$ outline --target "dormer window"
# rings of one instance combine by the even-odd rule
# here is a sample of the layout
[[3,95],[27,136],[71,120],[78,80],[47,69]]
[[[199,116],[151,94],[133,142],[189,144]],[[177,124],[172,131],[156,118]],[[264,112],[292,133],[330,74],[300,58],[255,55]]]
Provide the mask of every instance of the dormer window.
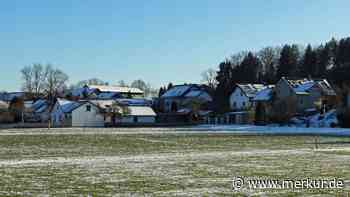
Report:
[[91,111],[91,105],[87,105],[86,107],[86,111],[89,112]]

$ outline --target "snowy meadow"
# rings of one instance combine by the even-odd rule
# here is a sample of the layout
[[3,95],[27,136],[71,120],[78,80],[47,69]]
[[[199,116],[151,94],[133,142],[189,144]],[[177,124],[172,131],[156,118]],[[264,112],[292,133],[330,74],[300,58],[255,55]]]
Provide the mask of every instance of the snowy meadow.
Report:
[[[0,130],[0,196],[7,196],[245,196],[249,195],[284,196],[321,196],[347,195],[350,191],[350,137],[328,136],[320,136],[310,131],[296,135],[276,133],[259,133],[262,127],[232,128],[224,127],[212,129],[206,126],[191,128],[177,128],[89,129],[22,129]],[[294,190],[252,189],[244,188],[239,191],[233,191],[232,184],[232,179],[238,176],[249,178],[258,177],[275,179],[336,178],[345,180],[345,187],[341,189],[314,189]],[[347,131],[337,131],[343,133]]]

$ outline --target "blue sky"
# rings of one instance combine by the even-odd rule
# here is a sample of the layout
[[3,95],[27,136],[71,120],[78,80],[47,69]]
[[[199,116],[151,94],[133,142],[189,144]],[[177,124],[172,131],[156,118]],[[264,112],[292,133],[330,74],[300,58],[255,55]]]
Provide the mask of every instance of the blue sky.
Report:
[[57,1],[37,0],[30,1],[16,0],[0,2],[0,90],[16,91],[20,89],[21,83],[20,69],[24,66],[36,63],[50,63],[63,70],[70,76],[70,83],[90,78],[95,77],[114,83],[122,79],[128,82],[140,78],[149,82],[156,87],[169,82],[179,83],[200,81],[200,73],[207,68],[215,68],[226,57],[233,53],[243,50],[257,50],[265,46],[280,45],[285,43],[316,44],[326,41],[333,37],[339,38],[349,36],[350,1],[346,0],[282,0],[257,1],[237,0],[150,0],[144,1],[98,0],[61,0]]

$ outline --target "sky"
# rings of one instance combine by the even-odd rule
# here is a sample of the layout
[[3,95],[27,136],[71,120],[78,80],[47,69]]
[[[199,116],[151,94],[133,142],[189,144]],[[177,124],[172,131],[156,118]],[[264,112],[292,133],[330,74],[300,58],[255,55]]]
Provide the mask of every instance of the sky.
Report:
[[218,64],[227,57],[236,52],[250,50],[256,51],[266,46],[279,46],[286,43],[310,44],[319,44],[329,40],[333,37],[340,38],[349,36],[350,0],[268,0],[264,1],[230,0],[156,0],[139,1],[105,0],[61,0],[57,1],[37,0],[27,1],[19,0],[3,1],[0,4],[0,90],[13,91],[20,90],[22,82],[20,72],[21,68],[36,63],[45,64],[49,63],[62,70],[70,76],[69,84],[73,84],[79,81],[96,77],[114,84],[121,79],[130,82],[136,79],[142,79],[150,83],[155,87],[171,82],[175,84],[200,82],[200,73],[209,68],[217,69]]

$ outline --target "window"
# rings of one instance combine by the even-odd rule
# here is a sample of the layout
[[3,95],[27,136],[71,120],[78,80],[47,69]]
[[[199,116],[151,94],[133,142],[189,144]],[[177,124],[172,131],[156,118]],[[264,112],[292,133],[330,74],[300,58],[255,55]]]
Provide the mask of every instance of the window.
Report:
[[235,101],[233,104],[234,109],[235,108],[237,107],[237,103]]
[[86,111],[89,112],[91,111],[91,106],[89,105],[86,106]]
[[246,106],[246,102],[243,102],[243,107],[245,107]]
[[136,116],[134,116],[133,120],[136,124],[138,121],[138,117]]

